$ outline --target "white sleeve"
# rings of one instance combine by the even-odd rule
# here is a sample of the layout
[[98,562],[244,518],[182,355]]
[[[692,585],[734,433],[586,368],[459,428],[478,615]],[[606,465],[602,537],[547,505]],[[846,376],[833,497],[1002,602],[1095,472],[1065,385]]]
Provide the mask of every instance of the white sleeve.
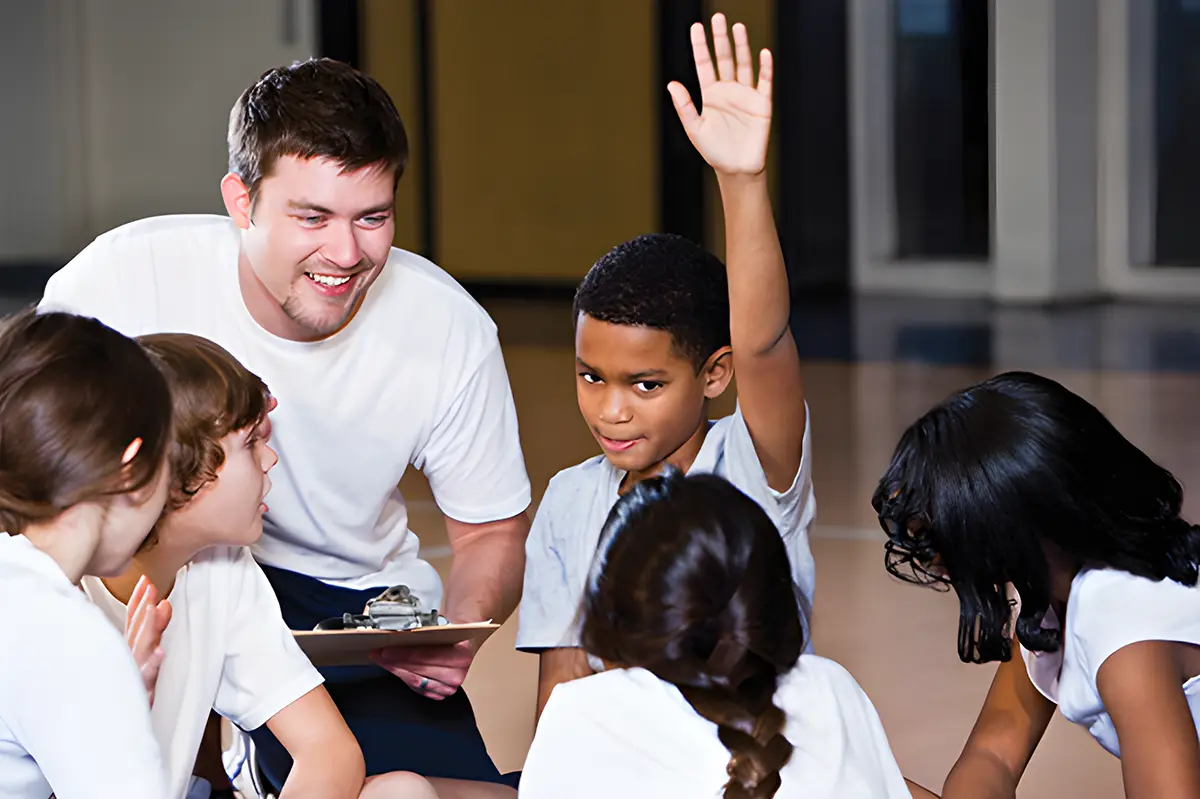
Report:
[[510,518],[524,512],[530,504],[531,492],[518,432],[518,422],[507,373],[498,340],[494,340],[486,356],[434,426],[430,439],[414,460],[414,465],[423,471],[428,479],[437,504],[447,516],[464,523],[479,524]]
[[726,468],[730,482],[743,489],[760,487],[766,490],[776,502],[785,527],[781,532],[786,536],[795,529],[806,529],[815,514],[811,465],[811,416],[805,403],[806,424],[803,437],[801,462],[791,485],[785,492],[778,492],[769,486],[739,403],[730,419],[730,428],[725,439],[725,450]]
[[789,775],[816,789],[812,793],[823,796],[870,796],[885,799],[911,799],[909,791],[893,754],[882,723],[872,702],[850,673],[837,662],[806,654],[799,663],[793,679],[775,698],[789,719],[787,731],[796,746],[789,764]]
[[257,729],[280,711],[322,683],[323,678],[300,649],[283,620],[278,602],[269,583],[247,548],[241,547],[230,563],[234,575],[230,582],[234,594],[230,602],[229,636],[222,677],[214,703],[214,710],[247,731]]
[[1087,572],[1072,590],[1071,609],[1076,616],[1067,623],[1070,634],[1081,652],[1093,684],[1100,668],[1109,657],[1126,646],[1144,641],[1166,641],[1200,645],[1200,588],[1182,585],[1170,579],[1156,581],[1113,569]]
[[145,317],[156,312],[146,301],[148,286],[134,292],[132,285],[134,279],[129,273],[130,259],[138,257],[136,253],[124,252],[119,239],[103,236],[94,241],[48,280],[38,307],[39,312],[60,311],[94,318],[128,336],[141,335],[153,327]]
[[541,501],[526,542],[526,560],[522,598],[519,610],[519,625],[516,640],[516,649],[524,651],[538,651],[544,649],[579,646],[578,616],[582,593],[576,577],[579,565],[568,562],[575,550],[558,532],[553,519],[558,504],[555,483],[552,479]]
[[[160,748],[153,735],[147,695],[128,647],[110,623],[92,606],[76,607],[70,602],[54,620],[61,633],[50,637],[38,629],[16,637],[38,642],[35,649],[9,661],[10,672],[4,675],[4,720],[38,765],[58,799],[162,799],[167,793]],[[43,624],[41,614],[29,624]]]
[[812,477],[811,415],[806,406],[806,422],[803,438],[801,462],[792,483],[786,491],[780,492],[770,488],[739,404],[729,421],[730,426],[725,439],[724,455],[726,476],[733,485],[763,503],[768,496],[774,503],[781,536],[787,548],[794,577],[804,593],[808,602],[812,604],[815,579],[815,572],[809,539],[809,528],[815,519],[816,505]]

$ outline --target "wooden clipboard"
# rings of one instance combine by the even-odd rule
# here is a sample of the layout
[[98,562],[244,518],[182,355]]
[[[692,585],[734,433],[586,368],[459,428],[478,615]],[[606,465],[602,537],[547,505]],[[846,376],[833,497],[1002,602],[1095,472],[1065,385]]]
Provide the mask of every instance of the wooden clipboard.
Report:
[[372,663],[368,656],[371,651],[386,647],[399,646],[411,647],[449,645],[470,640],[481,644],[501,625],[491,622],[472,623],[422,627],[404,631],[369,629],[306,631],[293,631],[294,638],[313,664],[318,667],[335,666],[368,665]]

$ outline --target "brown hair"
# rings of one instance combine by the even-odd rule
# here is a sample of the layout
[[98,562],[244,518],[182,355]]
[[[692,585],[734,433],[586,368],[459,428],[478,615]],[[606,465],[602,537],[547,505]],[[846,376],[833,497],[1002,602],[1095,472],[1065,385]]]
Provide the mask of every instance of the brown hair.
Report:
[[[0,529],[11,534],[22,533],[29,525],[49,520],[76,504],[141,490],[152,484],[159,472],[171,432],[171,397],[165,380],[138,344],[94,319],[61,312],[38,313],[33,308],[10,316],[0,326]],[[142,445],[127,465],[120,463],[129,444],[140,437]]]
[[263,177],[268,177],[280,157],[327,158],[339,163],[347,172],[378,165],[394,172],[397,182],[408,164],[408,143],[404,125],[390,97],[376,80],[341,62],[322,57],[269,70],[241,94],[231,111],[228,130],[229,170],[240,177],[254,200]]
[[138,340],[155,362],[170,387],[173,397],[174,436],[169,451],[172,485],[164,513],[180,509],[208,483],[216,479],[225,458],[220,441],[228,434],[256,425],[266,417],[270,394],[264,382],[248,370],[227,351],[210,340],[190,334],[169,333],[141,336]]
[[776,527],[756,503],[723,479],[709,474],[686,477],[671,469],[663,477],[642,481],[618,501],[608,517],[583,601],[582,645],[589,653],[622,667],[640,667],[675,685],[697,713],[717,725],[719,738],[730,752],[725,799],[765,799],[774,795],[781,785],[780,771],[794,749],[783,733],[787,717],[773,702],[779,676],[794,668],[803,649],[804,633],[787,553]]

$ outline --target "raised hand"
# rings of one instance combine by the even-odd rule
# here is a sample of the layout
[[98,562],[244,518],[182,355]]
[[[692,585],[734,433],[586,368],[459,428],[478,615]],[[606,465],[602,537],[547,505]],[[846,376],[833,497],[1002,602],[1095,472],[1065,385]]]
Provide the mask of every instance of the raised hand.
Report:
[[733,25],[733,47],[730,43],[725,15],[718,13],[712,19],[713,40],[716,59],[716,71],[711,58],[703,23],[694,23],[690,32],[701,93],[702,111],[698,112],[687,90],[680,82],[672,81],[667,87],[684,128],[690,140],[711,167],[720,174],[756,174],[764,171],[772,110],[771,94],[773,66],[770,50],[764,49],[760,52],[758,83],[754,84],[752,58],[745,26],[740,23]]
[[158,673],[165,655],[161,645],[162,636],[171,618],[171,605],[167,599],[159,601],[157,588],[143,575],[139,580],[127,606],[126,639],[143,680],[151,705],[153,704]]

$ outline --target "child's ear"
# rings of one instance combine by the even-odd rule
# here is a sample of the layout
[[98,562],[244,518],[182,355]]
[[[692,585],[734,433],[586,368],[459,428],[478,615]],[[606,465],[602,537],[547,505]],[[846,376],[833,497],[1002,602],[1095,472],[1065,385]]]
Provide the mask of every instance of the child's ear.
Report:
[[734,371],[731,347],[725,346],[713,353],[706,361],[701,371],[705,386],[705,398],[713,399],[723,394],[733,377]]

